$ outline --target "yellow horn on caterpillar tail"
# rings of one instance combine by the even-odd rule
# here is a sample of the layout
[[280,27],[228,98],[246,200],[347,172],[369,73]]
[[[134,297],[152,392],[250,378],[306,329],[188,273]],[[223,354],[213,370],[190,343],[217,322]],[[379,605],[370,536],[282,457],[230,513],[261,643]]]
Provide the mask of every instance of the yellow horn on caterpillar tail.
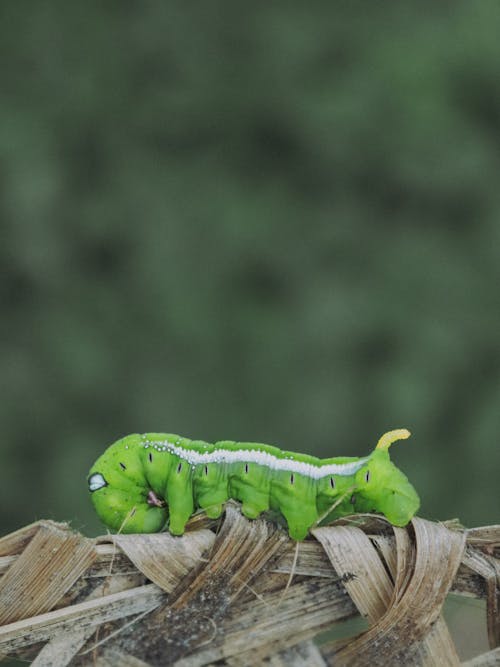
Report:
[[391,445],[396,441],[409,438],[411,435],[410,431],[406,429],[397,429],[384,433],[378,441],[375,449],[380,450],[388,450]]

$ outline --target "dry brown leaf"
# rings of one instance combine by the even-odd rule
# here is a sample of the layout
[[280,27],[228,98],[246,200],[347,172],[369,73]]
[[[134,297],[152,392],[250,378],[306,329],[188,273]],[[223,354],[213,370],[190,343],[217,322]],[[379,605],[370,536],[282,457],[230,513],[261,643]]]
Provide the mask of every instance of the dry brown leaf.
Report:
[[467,530],[467,541],[470,546],[490,546],[494,547],[496,546],[500,547],[500,525],[494,525],[490,526],[486,526],[473,528]]
[[41,520],[24,527],[12,533],[0,538],[0,556],[11,556],[22,553],[23,550],[33,537],[42,527],[65,531],[69,533],[70,529],[68,525],[64,523],[59,523],[48,520]]
[[[415,560],[410,556],[406,539],[399,539],[398,563],[396,577],[397,594],[393,596],[390,608],[364,633],[348,643],[333,645],[323,651],[339,665],[422,665],[429,664],[458,665],[459,661],[443,620],[439,620],[442,605],[462,558],[465,542],[465,534],[449,530],[443,526],[416,518],[412,523],[415,534],[416,549]],[[351,547],[349,554],[356,559],[356,571],[363,571],[363,556],[354,552]],[[334,549],[327,552],[335,567],[337,553]],[[322,534],[323,543],[331,544]],[[398,533],[396,528],[396,540],[398,543]],[[366,581],[373,581],[370,575]],[[364,607],[367,602],[362,598]],[[342,564],[343,554],[339,559]],[[412,573],[407,574],[408,567]]]
[[150,655],[167,654],[173,659],[181,656],[183,652],[195,650],[197,646],[211,642],[217,634],[220,622],[239,593],[249,585],[249,581],[287,544],[287,537],[262,520],[249,522],[234,507],[229,506],[226,511],[226,519],[210,551],[208,560],[194,568],[181,582],[169,597],[168,605],[156,611],[138,631],[148,638],[148,650],[144,655],[148,661]]
[[239,605],[224,618],[218,627],[219,633],[210,644],[177,661],[175,667],[198,667],[208,663],[251,652],[256,664],[260,664],[264,657],[285,649],[310,638],[339,620],[345,620],[356,613],[355,607],[338,582],[327,582],[320,588],[313,582],[306,581],[290,586],[285,599],[281,601],[281,591],[265,596],[263,601],[258,600]]
[[500,565],[499,561],[488,554],[478,552],[468,548],[465,553],[463,559],[463,563],[473,571],[479,574],[484,580],[486,584],[487,616],[487,625],[488,637],[490,648],[494,648],[500,645]]
[[118,650],[106,648],[101,655],[99,655],[96,659],[92,658],[88,660],[87,664],[92,667],[150,667],[149,664],[135,657]]
[[390,603],[393,590],[393,585],[383,564],[380,559],[376,550],[365,533],[358,528],[352,528],[341,526],[329,527],[313,529],[313,534],[323,546],[332,564],[361,615],[367,617],[371,623],[375,623],[386,611]]
[[165,593],[154,584],[149,584],[140,587],[122,592],[104,596],[96,600],[88,601],[14,622],[0,627],[0,652],[9,653],[23,647],[49,640],[62,630],[71,627],[76,630],[80,628],[95,627],[114,620],[156,608],[165,599]]
[[[277,527],[262,520],[250,522],[230,503],[217,538],[208,530],[193,531],[178,539],[165,534],[109,536],[94,541],[95,558],[71,585],[71,575],[65,579],[69,587],[58,599],[52,611],[33,615],[27,600],[23,602],[28,617],[0,627],[0,651],[16,651],[22,659],[33,658],[37,667],[59,664],[148,667],[175,663],[179,667],[194,667],[223,662],[227,667],[324,665],[458,665],[458,659],[447,628],[440,615],[442,602],[449,589],[488,600],[488,622],[492,639],[498,628],[498,576],[500,548],[500,526],[486,527],[459,533],[456,523],[436,524],[418,519],[407,529],[394,528],[379,517],[358,515],[338,521],[333,528],[322,528],[317,531],[339,572],[335,571],[322,545],[312,539],[299,544],[299,550]],[[40,521],[0,540],[0,588],[12,600],[34,590],[45,604],[52,603],[58,591],[47,576],[58,563],[65,577],[64,543],[75,551],[68,561],[79,563],[80,556],[72,532],[64,525]],[[346,589],[372,624],[367,631],[350,640],[314,646],[311,638],[359,612]],[[495,665],[499,653],[494,651],[469,662],[473,665]],[[164,587],[162,592],[155,584],[143,584],[145,576]],[[32,588],[18,583],[33,576]],[[283,589],[288,579],[292,583],[283,598]],[[57,543],[60,547],[51,555],[49,546]],[[43,566],[35,559],[36,553],[45,559]],[[100,634],[88,641],[97,627]],[[198,516],[197,525],[208,525]],[[469,546],[463,554],[464,538]],[[48,642],[41,651],[40,642]]]
[[56,525],[42,524],[20,556],[10,567],[0,580],[0,625],[4,625],[13,621],[42,613],[53,608],[66,591],[79,579],[90,566],[96,557],[93,541],[83,537],[76,533],[70,533]]
[[32,663],[32,667],[53,667],[57,664],[57,667],[65,667],[85,643],[94,631],[94,627],[87,627],[60,633],[44,646]]
[[174,537],[167,533],[131,535],[114,535],[110,537],[146,577],[165,591],[171,593],[192,568],[200,562],[203,553],[211,548],[215,540],[215,536],[210,530],[202,530],[195,532],[189,533],[181,537]]
[[496,648],[496,649],[480,655],[466,662],[462,663],[462,667],[500,667],[500,648]]

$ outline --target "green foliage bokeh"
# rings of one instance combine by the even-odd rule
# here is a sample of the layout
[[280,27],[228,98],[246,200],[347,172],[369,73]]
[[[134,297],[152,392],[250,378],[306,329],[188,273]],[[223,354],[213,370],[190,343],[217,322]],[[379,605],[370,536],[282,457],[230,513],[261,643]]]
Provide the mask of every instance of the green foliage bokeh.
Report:
[[467,524],[498,522],[500,450],[500,187],[500,47],[497,3],[453,3],[207,3],[159,2],[79,3],[3,3],[0,9],[3,91],[0,109],[0,196],[2,280],[1,425],[0,473],[2,533],[41,517],[68,520],[91,535],[101,530],[88,502],[85,478],[89,466],[110,442],[132,431],[168,431],[211,440],[227,438],[261,441],[322,456],[362,455],[371,449],[382,432],[399,426],[411,429],[413,439],[394,447],[394,457],[422,495],[422,514],[431,518],[459,517]]

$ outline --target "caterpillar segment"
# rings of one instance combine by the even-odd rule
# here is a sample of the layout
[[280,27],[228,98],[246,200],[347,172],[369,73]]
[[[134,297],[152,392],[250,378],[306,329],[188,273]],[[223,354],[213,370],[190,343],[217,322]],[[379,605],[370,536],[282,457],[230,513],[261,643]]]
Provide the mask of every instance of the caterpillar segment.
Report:
[[347,457],[320,459],[308,455],[284,451],[270,445],[224,441],[213,444],[169,434],[154,433],[129,435],[112,444],[99,458],[89,472],[88,484],[93,504],[100,519],[110,530],[127,533],[158,532],[166,528],[174,535],[182,535],[188,520],[197,509],[202,509],[211,518],[218,518],[223,512],[224,503],[230,498],[240,501],[242,513],[249,519],[256,519],[263,511],[274,510],[285,518],[291,539],[303,540],[311,529],[327,514],[334,518],[358,512],[380,512],[394,525],[405,526],[418,510],[420,498],[406,476],[390,461],[389,448],[394,441],[410,437],[404,428],[384,434],[371,454],[363,458]]

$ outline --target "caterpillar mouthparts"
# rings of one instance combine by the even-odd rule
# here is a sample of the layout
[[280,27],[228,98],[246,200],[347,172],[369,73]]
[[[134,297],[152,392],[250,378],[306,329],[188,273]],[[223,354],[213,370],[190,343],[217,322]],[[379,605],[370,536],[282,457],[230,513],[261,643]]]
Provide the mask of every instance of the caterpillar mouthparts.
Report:
[[154,492],[155,491],[149,490],[147,497],[147,501],[148,505],[159,507],[165,507],[166,504],[164,500],[158,498]]

